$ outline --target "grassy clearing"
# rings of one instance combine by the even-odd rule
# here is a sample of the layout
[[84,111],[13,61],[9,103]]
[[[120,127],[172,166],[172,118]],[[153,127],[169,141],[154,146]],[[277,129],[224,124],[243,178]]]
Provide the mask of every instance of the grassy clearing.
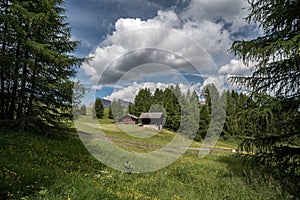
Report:
[[151,173],[139,174],[133,174],[123,173],[106,167],[90,155],[76,135],[68,138],[52,138],[23,133],[16,133],[1,131],[0,136],[1,145],[0,150],[0,199],[48,199],[52,200],[85,199],[187,199],[287,199],[280,187],[268,179],[262,178],[249,169],[245,169],[241,164],[241,160],[233,155],[210,155],[200,160],[196,154],[186,154],[168,167]]
[[[176,133],[166,130],[158,131],[153,129],[141,127],[137,125],[114,124],[113,120],[107,119],[102,119],[98,120],[92,119],[91,114],[86,116],[82,116],[76,123],[76,128],[81,131],[96,134],[103,136],[115,138],[148,144],[165,145],[172,141],[176,135]],[[233,149],[238,147],[237,142],[229,140],[223,141],[225,140],[220,139],[215,146],[218,148],[228,148],[228,150]],[[190,140],[190,147],[196,148],[200,148],[203,144],[201,143]],[[130,150],[140,152],[140,149],[130,148],[125,148],[126,150]],[[113,141],[117,145],[121,145],[122,147],[122,142],[118,141]],[[107,115],[106,110],[104,115]]]
[[[79,130],[83,130],[83,132],[88,131],[96,135],[103,136],[107,137],[112,139],[113,143],[120,147],[124,147],[124,143],[127,144],[129,143],[126,141],[132,141],[133,143],[132,145],[137,147],[141,146],[141,147],[145,146],[150,145],[152,150],[158,149],[170,143],[175,137],[176,133],[166,130],[157,131],[157,130],[146,128],[141,127],[137,125],[112,124],[99,124],[94,119],[94,122],[90,121],[79,125]],[[216,144],[217,148],[227,149],[229,152],[232,149],[237,148],[237,143],[233,141],[225,141],[221,139]],[[189,143],[189,147],[194,148],[202,148],[202,143],[190,140],[187,140],[187,143]],[[178,138],[178,141],[173,144],[178,147],[184,147],[183,143]],[[126,150],[130,150],[140,152],[140,148],[125,148]],[[103,132],[100,135],[100,129]],[[118,138],[115,140],[112,138]],[[177,137],[180,138],[180,136]]]
[[[128,140],[134,142],[148,144],[165,145],[169,143],[174,138],[175,134],[173,132],[162,130],[164,131],[157,131],[153,129],[144,128],[137,125],[133,125],[115,124],[111,123],[105,124],[101,121],[93,119],[89,116],[83,116],[78,120],[76,122],[76,128],[80,131],[84,133],[91,133],[97,136],[101,139],[104,137],[117,138],[123,140]],[[117,145],[122,145],[124,142],[117,140],[112,141]],[[139,149],[131,148],[131,150],[136,150],[140,153]],[[130,150],[130,148],[125,148],[126,150]]]

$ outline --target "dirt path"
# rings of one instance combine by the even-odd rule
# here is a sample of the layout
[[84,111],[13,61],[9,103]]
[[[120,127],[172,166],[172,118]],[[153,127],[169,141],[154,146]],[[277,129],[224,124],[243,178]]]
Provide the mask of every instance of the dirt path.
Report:
[[[188,151],[192,153],[198,153],[205,152],[209,151],[211,154],[214,150],[215,151],[234,152],[235,154],[236,150],[232,148],[224,147],[220,146],[212,148],[204,148],[192,147],[172,146],[168,146],[156,144],[147,143],[128,140],[110,136],[100,136],[96,134],[92,134],[84,132],[79,132],[79,134],[84,136],[96,141],[107,142],[113,141],[114,142],[119,146],[129,147],[134,149],[138,149],[148,151],[156,151],[154,150],[160,151],[178,153],[182,152],[182,150]],[[164,151],[160,149],[164,147]]]

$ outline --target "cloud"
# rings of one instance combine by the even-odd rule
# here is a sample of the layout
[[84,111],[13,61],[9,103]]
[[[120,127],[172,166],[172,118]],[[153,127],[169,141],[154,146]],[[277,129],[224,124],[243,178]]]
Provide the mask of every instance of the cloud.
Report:
[[[139,83],[134,82],[133,84],[129,86],[114,92],[110,95],[103,98],[105,99],[113,101],[115,98],[116,100],[120,99],[131,102],[134,102],[135,97],[138,93],[140,89],[148,88],[152,94],[156,89],[157,88],[163,90],[171,86],[171,85],[176,86],[173,84],[167,84],[158,82],[158,83],[151,82]],[[193,91],[199,92],[200,90],[201,84],[199,83],[197,83],[192,85],[186,84],[178,84],[178,85],[183,93],[187,93],[188,90]]]
[[[151,19],[145,20],[137,18],[121,18],[115,24],[115,30],[112,35],[108,35],[104,41],[89,55],[92,59],[81,66],[86,74],[91,77],[91,79],[95,84],[102,76],[101,84],[109,84],[117,82],[124,74],[135,67],[151,63],[154,63],[168,66],[178,71],[193,72],[199,71],[204,74],[216,74],[218,70],[216,67],[210,54],[224,53],[231,44],[230,35],[226,30],[222,30],[223,26],[208,20],[203,20],[200,24],[192,21],[184,21],[173,11],[158,11],[157,16]],[[159,70],[153,71],[148,70],[147,73],[137,73],[133,80],[140,80],[145,76],[160,72]],[[165,71],[161,73],[170,73],[170,71]]]
[[247,15],[249,11],[245,8],[249,7],[247,1],[231,0],[192,0],[189,6],[185,11],[181,13],[182,18],[188,19],[192,19],[198,22],[204,20],[208,20],[213,21],[229,26],[231,31],[234,32],[238,31],[240,28],[246,25],[244,19]]
[[251,67],[247,67],[242,61],[234,59],[232,59],[229,64],[223,65],[225,66],[220,67],[219,72],[220,75],[234,75],[239,76],[250,75],[251,73]]
[[[131,17],[129,18],[138,17],[144,19],[151,18],[155,16],[158,10],[161,10],[166,8],[171,7],[172,2],[162,4],[160,1],[158,2],[154,0],[139,0],[138,3],[134,0],[109,0],[111,1],[103,0],[66,0],[65,4],[67,11],[68,21],[70,21],[72,28],[72,35],[76,36],[83,43],[77,48],[76,52],[80,57],[84,57],[104,39],[105,35],[111,33],[114,29],[114,23],[122,17]],[[89,46],[90,43],[92,47]]]
[[223,81],[227,88],[228,89],[234,90],[238,90],[241,88],[239,83],[232,83],[230,80],[230,78],[238,76],[240,77],[244,77],[251,76],[252,74],[252,69],[254,68],[255,64],[256,63],[250,62],[247,67],[241,60],[232,59],[229,63],[220,67],[219,71],[220,77],[223,77]]
[[225,79],[221,76],[211,76],[207,78],[206,78],[203,84],[200,89],[202,90],[200,91],[202,91],[204,87],[210,84],[214,84],[220,93],[225,89],[224,80]]
[[101,85],[94,85],[90,88],[93,90],[100,90],[104,87]]
[[[134,18],[121,18],[115,21],[114,26],[114,31],[106,36],[102,43],[98,46],[88,56],[93,58],[81,65],[85,75],[89,76],[90,83],[96,88],[106,85],[113,87],[117,85],[127,85],[134,82],[152,81],[151,78],[155,76],[168,77],[168,80],[161,81],[162,79],[156,78],[153,81],[164,82],[163,84],[174,83],[171,77],[180,74],[196,74],[207,77],[203,86],[213,82],[220,91],[224,89],[227,85],[233,87],[227,80],[229,76],[238,75],[250,74],[250,70],[243,65],[240,61],[233,59],[233,55],[229,55],[227,51],[236,36],[237,32],[241,32],[247,25],[242,17],[247,16],[248,10],[243,8],[247,7],[247,2],[234,0],[191,0],[185,2],[188,6],[178,12],[175,7],[171,10],[159,10],[156,16],[149,18],[136,17]],[[123,95],[125,99],[130,99],[130,96],[135,96],[134,91],[138,91],[141,84],[136,84],[129,86],[115,92],[107,98],[116,98]],[[219,70],[217,67],[215,61],[221,66]]]

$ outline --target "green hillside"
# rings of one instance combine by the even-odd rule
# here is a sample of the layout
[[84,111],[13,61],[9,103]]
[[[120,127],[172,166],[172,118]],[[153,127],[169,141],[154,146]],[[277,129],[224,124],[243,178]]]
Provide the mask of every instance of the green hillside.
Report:
[[116,171],[103,165],[89,154],[76,134],[66,137],[51,136],[46,137],[32,134],[1,131],[0,136],[1,145],[0,150],[0,199],[60,199],[64,200],[73,199],[192,199],[283,199],[287,198],[274,180],[264,176],[260,176],[253,170],[244,168],[240,159],[233,154],[212,154],[200,160],[197,154],[187,152],[184,156],[166,168],[151,173],[139,174],[133,174]]

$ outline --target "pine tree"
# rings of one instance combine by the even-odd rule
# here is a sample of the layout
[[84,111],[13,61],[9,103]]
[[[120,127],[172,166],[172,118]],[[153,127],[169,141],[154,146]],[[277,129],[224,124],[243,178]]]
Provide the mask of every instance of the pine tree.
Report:
[[199,126],[199,102],[198,97],[195,91],[191,94],[190,90],[189,89],[186,95],[182,93],[180,94],[181,98],[179,101],[181,109],[181,118],[180,129],[181,133],[188,137],[192,139],[194,139],[197,133]]
[[109,109],[108,115],[109,119],[114,119],[114,116],[112,110],[112,106],[110,104]]
[[[259,23],[264,35],[249,41],[235,41],[231,48],[234,53],[247,64],[251,63],[256,63],[253,69],[253,73],[251,77],[233,77],[231,81],[241,84],[243,88],[251,91],[252,95],[259,94],[272,94],[277,98],[274,105],[274,98],[262,99],[269,104],[277,107],[276,110],[281,112],[281,117],[277,116],[285,123],[275,120],[282,126],[272,130],[271,134],[267,132],[252,133],[253,137],[244,140],[243,147],[252,150],[256,150],[255,158],[259,163],[263,163],[271,169],[276,169],[272,172],[279,171],[280,177],[289,176],[299,183],[300,171],[299,167],[300,153],[299,141],[297,145],[293,143],[300,140],[300,127],[299,123],[300,119],[299,113],[300,101],[300,50],[299,46],[300,40],[300,17],[299,13],[300,7],[300,1],[293,0],[273,1],[256,1],[249,1],[251,7],[249,16],[245,19],[249,22],[254,22]],[[269,107],[268,110],[257,113],[262,117],[275,110]]]
[[145,88],[140,90],[135,98],[134,107],[134,115],[137,116],[141,116],[139,115],[143,112],[148,112],[152,104],[152,96],[149,88]]
[[163,91],[157,88],[156,89],[153,95],[153,103],[156,104],[160,104],[163,100]]
[[203,89],[206,101],[206,104],[208,108],[210,113],[211,113],[212,105],[214,103],[218,102],[220,99],[219,91],[218,90],[214,84],[209,84],[207,85],[203,88]]
[[165,128],[175,131],[177,131],[180,125],[181,117],[181,110],[179,101],[177,97],[174,92],[174,87],[170,86],[170,88],[166,88],[163,92],[163,105],[165,109],[167,114],[167,118],[165,124]]
[[134,109],[134,105],[131,103],[129,103],[128,108],[128,113],[133,115],[134,113],[135,115]]
[[122,105],[121,100],[116,101],[115,99],[114,99],[110,107],[109,113],[109,117],[112,119],[118,119],[122,117],[124,113],[123,114],[123,109]]
[[76,66],[82,61],[70,55],[79,43],[71,40],[70,28],[64,15],[63,0],[56,0],[20,1],[1,1],[1,31],[0,44],[1,48],[0,67],[0,91],[1,95],[0,108],[0,119],[15,120],[23,122],[19,124],[23,130],[38,126],[56,127],[68,121],[72,120],[72,94],[73,82],[69,79],[74,76],[76,71]]
[[80,110],[80,114],[82,115],[86,115],[87,110],[86,112],[86,107],[83,103],[83,105],[81,105]]
[[93,111],[93,118],[96,118],[101,119],[103,117],[104,113],[104,109],[103,104],[100,98],[96,98],[96,99]]
[[226,98],[227,105],[226,110],[226,118],[222,134],[223,138],[228,139],[226,138],[233,137],[234,137],[240,134],[240,131],[238,126],[237,125],[237,117],[239,117],[241,113],[242,112],[247,108],[245,107],[240,107],[237,105],[242,105],[244,104],[240,103],[239,96],[238,92],[234,91],[235,90],[230,91],[225,89],[222,95],[225,99]]
[[[204,108],[200,114],[200,124],[199,128],[205,130],[208,126],[209,128],[205,134],[205,137],[209,140],[213,141],[217,139],[220,133],[222,133],[225,119],[226,111],[226,97],[223,93],[220,97],[220,95],[218,90],[214,84],[207,84],[203,89],[205,98],[206,106],[205,110]],[[201,115],[204,115],[206,118],[206,107],[208,111],[209,115],[209,125],[204,124],[207,123],[207,119],[203,119]],[[203,130],[199,130],[200,134],[200,135],[204,136]]]
[[209,127],[210,119],[209,109],[208,109],[207,105],[203,105],[200,107],[199,122],[199,126],[197,134],[195,138],[196,141],[200,141],[205,138],[207,131]]

